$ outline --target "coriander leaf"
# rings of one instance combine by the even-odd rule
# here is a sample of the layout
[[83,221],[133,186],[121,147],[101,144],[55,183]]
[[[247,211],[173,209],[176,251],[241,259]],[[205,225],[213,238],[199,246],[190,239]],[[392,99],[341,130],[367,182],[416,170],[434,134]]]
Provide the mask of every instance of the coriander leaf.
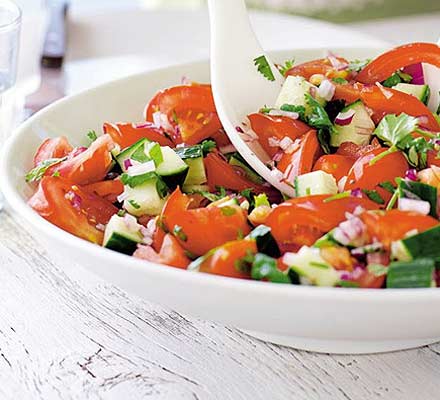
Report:
[[319,129],[323,128],[324,129],[328,129],[329,131],[333,131],[334,127],[327,113],[322,105],[308,93],[305,94],[306,101],[310,108],[310,113],[307,117],[307,123],[311,126]]
[[349,82],[346,79],[339,77],[335,78],[332,79],[332,80],[334,83],[344,85],[342,84],[346,84]]
[[282,65],[276,65],[281,75],[285,76],[288,71],[293,67],[295,60],[296,59],[290,59],[292,60],[288,60]]
[[267,279],[269,282],[282,283],[292,283],[291,278],[286,274],[281,271],[277,268],[277,263],[276,259],[261,253],[257,253],[254,257],[252,264],[251,275],[252,279],[259,280]]
[[379,183],[379,186],[392,194],[394,194],[396,188],[394,186],[390,181],[386,181]]
[[160,180],[159,176],[153,171],[144,174],[133,176],[131,176],[126,173],[122,174],[120,179],[123,184],[126,185],[131,186],[129,187],[134,188],[143,184],[151,180],[156,179]]
[[382,83],[383,86],[386,87],[392,87],[402,82],[402,80],[398,74],[396,73],[395,73],[392,75],[384,81]]
[[298,114],[300,120],[305,121],[305,111],[306,111],[304,106],[298,105],[287,104],[283,104],[280,108],[280,110],[290,112],[294,112]]
[[322,149],[325,154],[330,154],[331,151],[329,143],[330,143],[330,132],[326,129],[318,129],[317,133],[317,137],[320,145]]
[[96,139],[97,141],[98,135],[97,137],[96,131],[92,130],[91,130],[87,133],[87,137],[91,140],[89,141],[94,142]]
[[374,276],[379,277],[387,274],[388,270],[389,269],[385,266],[380,264],[371,264],[367,266],[367,268],[368,272],[372,273]]
[[141,208],[141,206],[135,201],[130,199],[129,201],[128,199],[128,203],[135,209],[136,209],[136,210]]
[[371,60],[370,59],[360,60],[357,59],[350,62],[348,67],[348,71],[359,72],[369,64]]
[[254,197],[255,207],[264,206],[270,206],[267,196],[265,193],[262,193]]
[[197,194],[199,194],[204,197],[211,202],[213,202],[217,201],[221,199],[221,197],[213,193],[212,193],[205,191],[195,190],[190,193]]
[[216,148],[216,142],[212,140],[206,140],[202,142],[201,146],[203,154],[205,155],[207,154]]
[[151,160],[153,160],[156,167],[162,163],[163,161],[163,156],[161,147],[159,143],[153,142],[149,142],[146,147],[146,151],[148,154]]
[[257,69],[264,77],[270,81],[275,81],[275,78],[271,68],[268,61],[264,55],[261,55],[253,60],[254,64],[257,68]]
[[260,108],[259,112],[264,114],[268,114],[270,111],[276,109],[272,107],[268,107],[265,105],[264,107]]
[[162,178],[158,176],[158,178],[156,182],[156,189],[158,194],[161,199],[165,198],[168,194],[169,193],[169,189],[167,185],[162,179]]
[[177,154],[181,159],[198,158],[203,156],[202,147],[201,145],[193,145],[195,146],[187,147],[180,147],[175,149],[175,150]]
[[27,173],[25,177],[26,182],[35,182],[41,180],[49,168],[62,162],[66,160],[68,158],[66,157],[62,158],[54,158],[42,161],[34,168]]
[[379,194],[376,190],[372,190],[364,189],[362,191],[369,199],[378,204],[384,204],[385,202],[384,200]]
[[377,137],[384,141],[387,145],[396,147],[397,149],[404,150],[408,148],[413,139],[411,134],[418,129],[418,118],[403,113],[398,116],[391,114],[386,115],[380,122],[374,133]]

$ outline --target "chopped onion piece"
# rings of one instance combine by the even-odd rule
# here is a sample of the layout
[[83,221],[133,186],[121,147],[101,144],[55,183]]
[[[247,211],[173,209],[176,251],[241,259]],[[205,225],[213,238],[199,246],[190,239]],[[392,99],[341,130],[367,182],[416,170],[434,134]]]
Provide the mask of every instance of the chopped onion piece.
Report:
[[270,147],[279,147],[280,145],[280,140],[278,138],[274,137],[271,137],[268,139],[268,143]]
[[282,150],[287,150],[289,146],[290,146],[294,143],[292,139],[290,137],[286,136],[281,140],[280,139],[279,145]]
[[151,160],[147,162],[142,164],[134,165],[130,166],[127,170],[127,174],[130,176],[136,176],[144,174],[151,172],[155,170],[155,164],[153,160]]
[[424,74],[423,67],[421,63],[417,63],[403,68],[402,71],[403,72],[407,74],[412,76],[412,79],[411,84],[421,85],[425,84]]
[[393,93],[385,88],[380,82],[376,82],[376,86],[379,87],[379,88],[386,99],[390,99],[393,95]]
[[299,114],[295,112],[279,110],[277,109],[273,109],[269,111],[268,115],[275,116],[283,116],[291,118],[296,120],[297,119],[299,118]]
[[153,118],[153,122],[156,127],[161,128],[168,132],[174,132],[175,129],[173,127],[170,123],[168,119],[167,115],[159,111],[155,112],[152,116]]
[[281,182],[283,180],[284,176],[282,172],[276,168],[275,168],[271,170],[270,173],[274,178],[279,180]]
[[121,203],[128,199],[129,195],[129,193],[125,190],[118,196],[117,197],[117,201]]
[[335,85],[328,80],[323,80],[318,89],[318,95],[323,98],[327,101],[330,101],[333,97],[335,93],[335,89],[336,89]]
[[236,151],[236,149],[234,145],[230,144],[224,146],[219,148],[219,150],[222,154],[226,154],[231,153]]
[[405,172],[405,178],[412,181],[417,181],[418,179],[417,175],[417,171],[414,169],[410,169]]
[[354,109],[349,109],[349,110],[345,112],[341,112],[336,116],[335,120],[335,124],[342,126],[344,126],[350,124],[356,112]]
[[136,218],[133,216],[127,213],[126,213],[123,218],[123,220],[128,230],[133,231],[137,231],[135,230],[139,229],[139,225]]
[[404,211],[414,211],[424,215],[428,215],[430,212],[431,206],[429,202],[423,200],[419,200],[404,198],[399,198],[398,203],[398,209]]

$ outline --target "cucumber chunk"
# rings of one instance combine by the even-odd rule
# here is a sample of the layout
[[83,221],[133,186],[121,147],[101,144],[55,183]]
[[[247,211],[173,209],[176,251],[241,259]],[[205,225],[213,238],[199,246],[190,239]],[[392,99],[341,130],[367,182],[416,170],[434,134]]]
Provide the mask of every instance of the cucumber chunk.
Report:
[[271,232],[271,228],[264,225],[260,225],[252,231],[249,234],[246,238],[255,239],[258,251],[272,257],[278,258],[281,254],[279,247]]
[[178,155],[174,150],[167,146],[161,147],[163,160],[156,168],[156,173],[161,177],[171,190],[179,185],[183,184],[188,173],[189,167]]
[[297,197],[319,194],[334,194],[338,193],[338,189],[337,184],[335,179],[332,175],[320,170],[312,172],[297,176],[295,180],[295,189]]
[[424,103],[425,104],[427,104],[429,100],[430,94],[430,89],[428,85],[418,85],[406,83],[400,83],[396,85],[391,88],[414,96]]
[[296,272],[299,276],[304,277],[313,284],[319,286],[335,286],[340,280],[339,275],[335,269],[324,261],[320,254],[320,250],[316,248],[312,248],[304,246],[296,253],[286,253],[283,258],[283,262]]
[[[148,161],[147,157],[145,153],[145,145],[151,142],[147,138],[143,138],[129,147],[121,151],[115,158],[120,167],[123,172],[127,172],[127,168],[125,168],[125,161],[133,158],[136,153],[139,159],[137,160],[140,162],[145,162],[140,160],[145,158],[145,161]],[[142,155],[143,152],[143,157]]]
[[[278,97],[275,104],[275,108],[281,108],[284,104],[288,104],[298,106],[304,106],[307,111],[310,107],[306,100],[305,95],[309,93],[311,88],[315,88],[317,91],[317,87],[310,83],[302,77],[298,76],[288,76],[285,81]],[[322,106],[325,106],[326,100],[321,97],[317,95],[315,98]]]
[[[334,147],[338,147],[345,142],[352,142],[361,146],[367,145],[369,142],[375,126],[366,109],[362,102],[359,100],[345,107],[341,112],[347,112],[351,110],[355,111],[352,121],[347,125],[342,126],[335,123],[335,131],[331,133],[330,141],[330,145]],[[358,133],[363,130],[366,131],[371,131],[371,134]]]
[[125,190],[127,197],[124,201],[123,205],[124,209],[134,216],[151,215],[159,215],[166,201],[166,197],[163,196],[162,189],[163,182],[159,182],[158,178],[153,178],[135,187],[125,186]]
[[240,153],[234,153],[229,159],[229,163],[230,165],[240,167],[245,173],[247,178],[252,182],[256,184],[263,184],[264,180],[253,170],[239,154]]
[[390,264],[388,268],[386,284],[386,288],[424,288],[432,286],[432,279],[435,266],[434,265],[434,260],[427,258],[421,258],[408,262],[395,262]]
[[141,243],[143,239],[141,232],[141,225],[137,223],[136,219],[134,217],[128,216],[128,218],[134,218],[129,225],[124,218],[115,214],[111,218],[106,227],[104,237],[103,246],[110,249],[129,255],[133,254],[137,247],[137,244]]
[[401,260],[412,260],[425,257],[434,259],[436,262],[440,262],[440,224],[430,229],[403,239],[393,246],[393,253],[392,255]]
[[189,168],[186,178],[183,184],[183,190],[186,191],[190,187],[194,185],[202,185],[207,182],[207,178],[203,160],[203,157],[196,158],[188,158],[184,160],[184,161]]

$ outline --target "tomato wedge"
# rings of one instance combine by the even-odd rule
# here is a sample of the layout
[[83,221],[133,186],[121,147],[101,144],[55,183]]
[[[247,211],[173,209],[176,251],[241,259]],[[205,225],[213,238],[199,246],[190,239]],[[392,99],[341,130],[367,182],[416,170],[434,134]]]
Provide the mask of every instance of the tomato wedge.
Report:
[[316,161],[323,153],[317,137],[316,130],[309,130],[307,133],[300,137],[298,145],[296,149],[291,154],[285,153],[276,167],[281,171],[284,172],[286,176],[293,177],[306,173],[311,172]]
[[389,182],[394,185],[395,177],[404,177],[409,166],[405,158],[401,152],[395,152],[385,156],[372,165],[369,164],[372,159],[386,150],[385,148],[381,148],[370,151],[358,159],[353,165],[348,175],[344,190],[351,190],[357,188],[371,190],[376,190],[386,203],[393,194],[379,186],[380,183]]
[[112,139],[109,135],[105,134],[93,142],[89,148],[79,154],[71,153],[67,160],[50,168],[46,173],[51,175],[56,172],[62,177],[75,184],[85,185],[103,180],[112,166],[113,162],[110,151],[115,147]]
[[237,240],[226,243],[214,250],[201,265],[199,270],[202,272],[219,275],[237,278],[250,279],[250,271],[239,260],[249,255],[255,255],[257,252],[257,247],[254,240]]
[[425,63],[440,67],[440,46],[432,43],[413,43],[397,47],[379,56],[370,63],[361,71],[359,73],[356,78],[359,82],[370,84],[383,81],[389,77],[398,70],[407,66],[419,63]]
[[258,140],[260,144],[269,156],[272,157],[280,150],[280,147],[272,143],[272,140],[279,141],[287,137],[294,140],[309,131],[310,127],[302,121],[283,116],[273,116],[261,113],[255,113],[248,116],[250,121],[252,130],[258,135]]
[[122,123],[118,123],[114,124],[105,122],[103,126],[103,131],[111,136],[114,142],[119,145],[123,149],[128,147],[145,137],[151,141],[157,142],[162,146],[167,146],[174,147],[172,141],[166,136],[162,129],[158,128],[150,122],[142,123],[144,124]]
[[156,252],[151,246],[139,245],[133,256],[137,258],[156,263],[172,266],[177,268],[186,269],[191,262],[184,250],[177,240],[170,234],[166,234],[163,239],[159,252]]
[[102,244],[104,234],[102,230],[97,228],[98,224],[107,224],[112,215],[118,212],[118,209],[105,199],[85,191],[63,178],[46,176],[40,182],[37,192],[29,199],[28,203],[37,213],[50,222],[64,230],[74,235],[94,243]]
[[196,144],[216,133],[221,127],[221,123],[217,115],[210,85],[202,84],[193,84],[172,87],[159,92],[150,102],[147,106],[145,116],[147,121],[153,122],[153,113],[159,112],[165,115],[172,130],[168,133],[172,138],[175,143],[184,143],[190,145]]
[[205,157],[204,162],[210,191],[216,191],[218,187],[223,187],[231,190],[240,191],[251,188],[256,192],[261,192],[265,189],[260,185],[256,184],[245,177],[245,173],[242,168],[230,165],[227,161],[224,160],[222,156],[217,153],[211,152]]
[[118,178],[113,180],[107,180],[90,184],[82,187],[83,190],[93,193],[97,195],[106,199],[112,203],[116,202],[117,198],[124,190],[124,186]]
[[[318,74],[326,76],[331,78],[339,76],[340,72],[333,66],[328,58],[324,58],[311,61],[296,65],[291,68],[286,72],[286,76],[292,75],[293,76],[302,76],[309,80],[312,75]],[[341,63],[348,64],[348,62],[345,58],[337,57],[335,58]]]
[[389,211],[366,212],[362,213],[360,217],[365,224],[368,232],[372,239],[375,239],[382,243],[386,249],[390,249],[391,242],[403,239],[408,232],[416,230],[420,233],[439,224],[439,221],[432,217],[415,212],[394,209]]
[[229,241],[236,240],[238,236],[248,234],[250,229],[247,223],[247,219],[246,212],[238,206],[232,205],[222,208],[213,206],[204,208],[189,209],[191,201],[189,197],[181,193],[179,187],[171,194],[164,207],[160,219],[165,228],[177,238],[182,247],[189,251],[197,257],[206,253],[211,249],[219,246]]
[[369,270],[364,270],[358,277],[353,280],[353,282],[357,283],[359,286],[359,288],[365,288],[378,289],[382,288],[385,281],[385,275],[379,276],[377,276],[371,272],[367,271]]
[[319,238],[345,220],[345,213],[354,211],[357,205],[369,210],[377,208],[377,204],[365,198],[351,197],[333,199],[327,202],[324,200],[332,196],[326,195],[313,195],[311,196],[299,197],[288,200],[272,210],[266,221],[266,225],[271,226],[273,235],[280,246],[292,244],[299,246],[306,245],[310,246]]
[[320,157],[316,162],[313,168],[314,171],[321,170],[332,175],[338,183],[340,179],[348,174],[353,164],[354,160],[350,157],[342,155],[336,154],[328,154]]
[[38,148],[33,161],[35,167],[43,161],[54,158],[62,158],[68,155],[73,149],[66,137],[62,136],[57,138],[49,138],[44,141]]
[[367,153],[373,150],[381,148],[381,146],[377,138],[374,138],[369,145],[363,146],[358,145],[352,142],[345,142],[340,145],[335,154],[351,158],[355,160]]
[[336,85],[335,94],[334,99],[342,99],[350,103],[355,101],[361,99],[364,104],[373,111],[373,118],[377,124],[386,114],[394,114],[398,115],[402,113],[417,117],[426,116],[427,122],[420,122],[420,125],[432,131],[440,131],[440,126],[436,119],[430,111],[427,106],[414,96],[399,91],[391,88],[381,87],[374,85],[363,85],[359,83],[354,84]]

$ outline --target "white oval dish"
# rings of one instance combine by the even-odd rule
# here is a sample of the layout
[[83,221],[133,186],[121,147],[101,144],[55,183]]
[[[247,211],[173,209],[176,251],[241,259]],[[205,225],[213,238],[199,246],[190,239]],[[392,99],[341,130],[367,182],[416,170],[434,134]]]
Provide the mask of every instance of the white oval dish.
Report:
[[[326,288],[286,285],[241,280],[185,271],[139,260],[102,248],[68,234],[43,219],[27,206],[26,201],[33,189],[24,182],[24,176],[30,167],[35,150],[44,138],[65,135],[76,145],[84,144],[86,132],[91,129],[100,131],[103,121],[141,121],[144,106],[156,91],[179,83],[182,75],[203,83],[209,81],[209,62],[199,62],[159,70],[122,79],[62,100],[46,108],[24,123],[7,142],[1,160],[1,188],[12,209],[21,216],[44,247],[59,260],[71,258],[111,282],[130,292],[183,313],[235,326],[263,340],[307,350],[335,353],[365,353],[389,351],[420,346],[440,340],[440,324],[437,320],[440,308],[440,289],[363,290],[339,288]],[[297,62],[321,57],[324,50],[288,50],[273,54],[273,59],[280,62],[295,55]],[[331,49],[349,59],[371,57],[383,49]]]

